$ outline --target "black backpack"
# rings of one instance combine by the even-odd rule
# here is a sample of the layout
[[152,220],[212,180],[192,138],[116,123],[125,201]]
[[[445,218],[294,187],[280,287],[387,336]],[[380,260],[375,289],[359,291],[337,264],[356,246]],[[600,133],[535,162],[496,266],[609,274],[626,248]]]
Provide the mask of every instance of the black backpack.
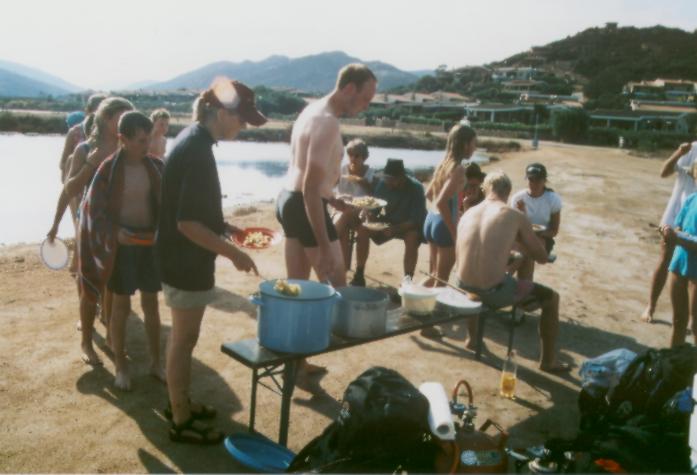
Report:
[[351,382],[344,393],[342,409],[338,418],[298,453],[287,470],[291,472],[392,473],[399,470],[417,473],[434,471],[434,463],[438,446],[431,440],[428,422],[429,401],[408,381],[394,370],[380,367],[373,367]]
[[675,348],[656,350],[650,349],[633,360],[622,375],[618,385],[610,391],[607,397],[609,403],[608,416],[611,422],[618,423],[637,415],[642,415],[652,419],[660,420],[661,410],[666,402],[670,399],[679,391],[692,385],[693,376],[697,371],[697,347],[688,344],[684,344]]

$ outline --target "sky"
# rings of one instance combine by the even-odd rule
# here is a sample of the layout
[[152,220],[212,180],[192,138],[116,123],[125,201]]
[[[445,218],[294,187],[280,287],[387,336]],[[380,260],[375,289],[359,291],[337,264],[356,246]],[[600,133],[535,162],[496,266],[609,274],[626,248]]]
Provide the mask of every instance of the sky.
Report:
[[659,24],[691,31],[697,30],[697,2],[693,0],[422,0],[352,0],[345,2],[330,0],[201,0],[185,2],[154,0],[44,0],[3,1],[0,28],[0,58],[40,69],[83,87],[98,89],[118,88],[146,80],[165,80],[215,61],[259,61],[273,54],[296,57],[339,49],[363,60],[380,60],[405,70],[433,69],[443,64],[450,68],[488,63],[574,34],[588,28],[615,21],[621,26],[647,27]]

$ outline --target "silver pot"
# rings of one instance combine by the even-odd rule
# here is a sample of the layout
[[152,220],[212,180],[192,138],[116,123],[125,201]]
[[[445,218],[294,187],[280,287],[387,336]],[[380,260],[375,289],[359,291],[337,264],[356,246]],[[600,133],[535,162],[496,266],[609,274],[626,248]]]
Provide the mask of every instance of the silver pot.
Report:
[[389,299],[387,294],[378,290],[359,287],[344,287],[336,290],[341,296],[336,306],[332,332],[340,336],[355,338],[365,338],[377,336],[384,334],[386,327],[387,307]]

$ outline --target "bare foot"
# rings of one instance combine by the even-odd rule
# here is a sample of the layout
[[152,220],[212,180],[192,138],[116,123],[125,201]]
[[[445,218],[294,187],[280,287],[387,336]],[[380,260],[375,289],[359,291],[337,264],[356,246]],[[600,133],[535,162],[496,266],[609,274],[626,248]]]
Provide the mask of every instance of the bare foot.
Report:
[[149,371],[150,375],[157,379],[161,382],[166,384],[166,373],[164,369],[158,364],[157,365],[153,365],[151,366]]
[[131,379],[129,374],[127,370],[122,371],[117,371],[115,377],[114,384],[116,388],[125,391],[131,391]]
[[309,362],[305,361],[302,370],[303,371],[308,374],[324,374],[328,372],[327,368],[325,367],[309,363]]
[[557,363],[552,365],[548,365],[540,364],[540,368],[542,371],[554,374],[558,374],[565,373],[569,372],[572,368],[569,364],[563,363]]
[[649,307],[647,307],[644,311],[640,317],[641,321],[645,322],[646,323],[654,323],[653,313]]
[[91,346],[87,347],[82,345],[82,353],[81,358],[84,363],[94,366],[102,365],[102,363],[98,356],[94,350]]
[[313,395],[318,395],[324,392],[319,383],[320,378],[315,375],[312,375],[303,370],[302,370],[297,373],[295,385],[299,388],[312,394]]

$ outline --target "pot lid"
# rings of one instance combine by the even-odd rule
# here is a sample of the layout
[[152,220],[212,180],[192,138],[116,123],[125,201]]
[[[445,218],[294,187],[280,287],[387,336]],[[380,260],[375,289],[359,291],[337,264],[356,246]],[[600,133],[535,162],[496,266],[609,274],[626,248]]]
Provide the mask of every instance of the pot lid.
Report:
[[303,301],[322,300],[334,297],[336,290],[329,285],[313,281],[296,279],[285,279],[290,284],[295,284],[300,286],[300,294],[297,296],[291,296],[277,292],[274,288],[275,284],[279,279],[272,279],[260,283],[259,288],[262,295],[282,299],[293,301]]

